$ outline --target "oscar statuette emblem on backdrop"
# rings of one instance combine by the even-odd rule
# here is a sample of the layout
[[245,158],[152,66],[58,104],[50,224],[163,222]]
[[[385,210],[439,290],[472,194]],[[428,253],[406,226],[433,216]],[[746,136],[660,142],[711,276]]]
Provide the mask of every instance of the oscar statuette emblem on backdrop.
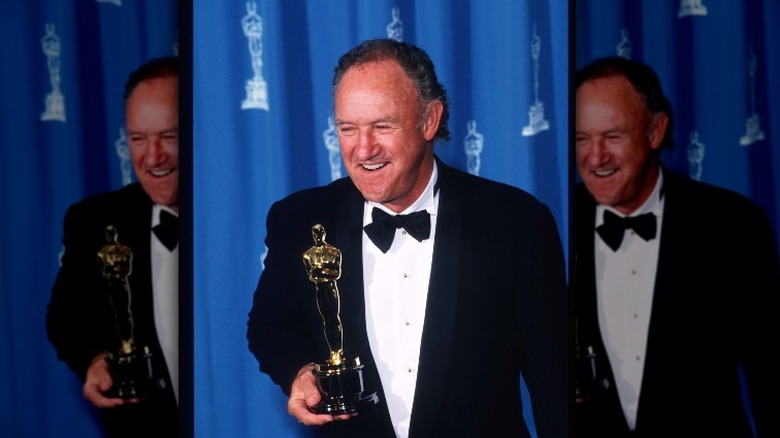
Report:
[[319,391],[322,397],[320,403],[309,409],[312,413],[338,415],[355,413],[364,407],[378,403],[378,397],[375,392],[366,395],[362,373],[364,365],[360,363],[359,356],[349,357],[344,353],[343,332],[340,315],[340,299],[337,281],[341,276],[341,251],[325,241],[326,231],[322,225],[317,224],[312,227],[312,235],[315,244],[302,255],[309,279],[314,284],[317,307],[322,318],[324,336],[329,349],[329,356],[324,363],[316,363],[313,371]]
[[112,224],[105,227],[106,244],[97,253],[97,258],[100,265],[102,274],[107,283],[108,297],[114,312],[114,319],[119,339],[119,347],[114,351],[109,351],[106,358],[113,383],[106,396],[128,399],[145,397],[151,389],[160,387],[165,384],[163,379],[155,375],[150,348],[146,345],[139,349],[136,345],[134,334],[134,322],[132,310],[132,295],[128,278],[132,273],[133,252],[129,247],[118,242],[118,231]]

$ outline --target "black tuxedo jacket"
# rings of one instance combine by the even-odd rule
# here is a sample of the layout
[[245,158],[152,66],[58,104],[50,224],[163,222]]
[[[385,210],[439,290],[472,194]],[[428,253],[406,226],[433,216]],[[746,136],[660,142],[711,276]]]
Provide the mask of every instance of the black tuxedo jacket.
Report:
[[116,227],[119,241],[133,250],[133,262],[129,282],[132,294],[132,310],[135,322],[134,334],[137,348],[149,346],[153,355],[155,368],[161,372],[165,380],[165,389],[155,393],[142,403],[103,410],[107,428],[113,436],[141,436],[157,430],[163,436],[177,436],[178,412],[168,372],[158,340],[154,324],[151,271],[151,225],[152,201],[136,182],[116,191],[91,196],[69,208],[65,217],[61,266],[52,290],[51,300],[48,306],[46,327],[49,340],[56,349],[58,358],[66,363],[83,380],[94,357],[101,352],[117,350],[120,338],[115,325],[114,311],[109,300],[106,281],[102,276],[96,253],[106,244],[105,227],[110,224]]
[[[588,389],[593,400],[576,405],[576,428],[578,437],[631,436],[703,436],[753,437],[742,401],[738,373],[741,366],[748,385],[759,436],[780,436],[776,416],[778,412],[778,391],[777,366],[772,353],[778,342],[778,330],[771,313],[779,291],[777,246],[769,221],[760,208],[738,194],[690,180],[664,170],[663,197],[665,201],[658,263],[635,433],[629,434],[599,330],[596,307],[594,253],[595,201],[580,183],[577,188],[576,212],[577,216],[575,293],[578,344],[581,356],[589,345],[595,349],[597,373],[610,384],[607,390]],[[587,389],[588,381],[580,376],[579,387]]]
[[[522,190],[466,174],[439,163],[439,208],[414,407],[411,416],[410,437],[522,437],[530,435],[522,418],[519,379],[521,371],[529,387],[539,437],[563,437],[567,432],[567,303],[563,256],[557,228],[547,207]],[[366,388],[377,391],[381,403],[347,421],[334,422],[320,428],[323,435],[345,437],[395,437],[366,332],[362,264],[362,223],[364,200],[349,178],[344,178],[324,187],[302,191],[274,204],[268,213],[265,267],[258,284],[248,322],[249,347],[259,361],[260,370],[266,373],[288,394],[296,373],[307,363],[325,361],[328,351],[315,301],[314,288],[306,274],[301,255],[312,246],[311,227],[320,222],[327,231],[326,241],[342,251],[342,276],[339,283],[346,355],[358,355],[366,366],[364,374]]]

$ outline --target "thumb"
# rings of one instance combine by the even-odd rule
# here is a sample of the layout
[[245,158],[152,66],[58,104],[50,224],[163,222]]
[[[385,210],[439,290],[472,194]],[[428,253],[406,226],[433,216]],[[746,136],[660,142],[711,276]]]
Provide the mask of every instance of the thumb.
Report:
[[103,392],[107,391],[112,387],[113,381],[109,373],[107,371],[106,373],[102,373],[98,380],[98,385],[99,387],[101,392]]
[[316,392],[310,392],[306,397],[306,402],[309,407],[314,406],[319,403],[321,397],[319,393],[315,391]]

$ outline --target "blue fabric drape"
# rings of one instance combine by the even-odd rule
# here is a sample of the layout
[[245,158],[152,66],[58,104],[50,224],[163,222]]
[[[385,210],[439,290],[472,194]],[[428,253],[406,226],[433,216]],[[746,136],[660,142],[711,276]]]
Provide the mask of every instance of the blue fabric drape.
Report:
[[338,57],[364,39],[389,36],[419,45],[430,54],[453,103],[449,127],[454,136],[449,143],[436,146],[436,153],[450,165],[526,189],[551,206],[566,246],[568,223],[567,85],[568,73],[568,1],[428,0],[329,1],[285,0],[230,1],[195,0],[193,10],[193,217],[195,436],[305,436],[307,432],[286,413],[286,396],[259,371],[245,340],[247,315],[262,266],[266,214],[272,202],[300,189],[325,184],[344,174],[332,125],[331,78]]
[[45,336],[45,315],[61,252],[62,221],[67,206],[90,194],[120,187],[133,179],[123,134],[124,118],[122,95],[125,80],[130,71],[151,57],[174,54],[177,49],[177,1],[108,1],[12,0],[3,2],[0,24],[4,37],[0,40],[0,150],[0,322],[0,375],[4,376],[0,390],[0,437],[86,437],[101,436],[96,410],[82,397],[80,380],[57,357]]
[[780,94],[780,29],[776,24],[780,16],[780,3],[772,0],[750,0],[739,2],[720,0],[578,0],[576,7],[576,63],[579,68],[596,57],[619,55],[642,61],[656,69],[674,110],[674,150],[665,152],[662,159],[671,169],[696,179],[742,193],[763,207],[774,224],[776,235],[780,229]]

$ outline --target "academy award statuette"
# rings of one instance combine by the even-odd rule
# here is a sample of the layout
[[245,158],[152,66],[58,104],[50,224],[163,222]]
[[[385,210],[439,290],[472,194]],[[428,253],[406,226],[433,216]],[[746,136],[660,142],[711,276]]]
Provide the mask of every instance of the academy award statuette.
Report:
[[107,360],[113,383],[106,396],[128,399],[145,397],[152,387],[164,385],[163,379],[155,377],[155,371],[152,365],[152,355],[148,346],[138,349],[135,344],[134,333],[134,323],[131,305],[132,296],[128,279],[132,272],[132,262],[133,254],[130,248],[118,242],[118,232],[112,224],[105,227],[106,244],[97,252],[97,258],[100,265],[102,274],[107,283],[109,298],[114,314],[115,324],[119,338],[119,345],[117,349],[108,353]]
[[377,393],[365,394],[362,371],[364,366],[358,357],[346,357],[344,353],[343,338],[343,330],[340,317],[340,299],[337,281],[341,276],[341,250],[325,242],[325,228],[318,224],[312,227],[312,235],[315,244],[302,255],[309,279],[315,285],[316,303],[323,322],[324,336],[329,349],[329,356],[324,363],[315,364],[313,372],[322,398],[319,404],[308,409],[313,413],[337,415],[356,413],[362,408],[378,403]]

